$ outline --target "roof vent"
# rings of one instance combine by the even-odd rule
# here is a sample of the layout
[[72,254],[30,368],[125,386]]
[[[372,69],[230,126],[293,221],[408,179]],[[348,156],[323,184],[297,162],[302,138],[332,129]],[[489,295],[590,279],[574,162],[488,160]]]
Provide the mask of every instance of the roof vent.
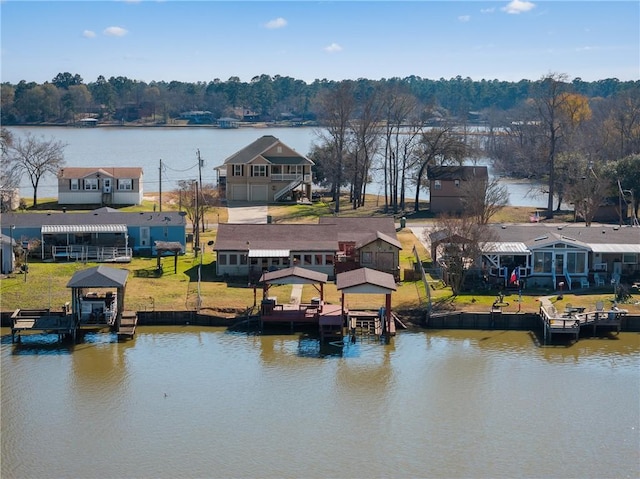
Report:
[[563,226],[557,226],[558,231],[559,230],[562,230],[563,228]]
[[503,229],[506,229],[508,227],[505,225],[501,225],[502,230]]

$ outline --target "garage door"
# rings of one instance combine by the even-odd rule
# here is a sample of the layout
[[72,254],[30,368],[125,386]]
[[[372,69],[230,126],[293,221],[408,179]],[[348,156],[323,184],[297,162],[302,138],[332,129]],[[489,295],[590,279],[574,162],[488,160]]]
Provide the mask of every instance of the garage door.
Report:
[[247,201],[247,190],[246,185],[231,185],[230,195],[228,199],[232,201]]
[[268,185],[251,185],[251,202],[267,202],[268,200],[267,194],[268,190]]

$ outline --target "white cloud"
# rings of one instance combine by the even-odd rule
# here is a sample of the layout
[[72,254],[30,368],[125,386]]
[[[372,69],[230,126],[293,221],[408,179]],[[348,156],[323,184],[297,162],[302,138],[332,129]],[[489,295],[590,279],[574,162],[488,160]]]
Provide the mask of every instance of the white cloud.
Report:
[[325,47],[324,50],[329,53],[332,53],[342,51],[343,48],[338,44],[336,43],[331,43],[331,44]]
[[494,13],[496,8],[492,7],[490,8],[481,9],[480,12],[483,14],[487,14]]
[[531,2],[524,0],[512,0],[507,6],[502,8],[502,10],[509,14],[518,14],[529,11],[535,8],[535,4]]
[[469,15],[463,15],[458,17],[458,21],[463,22],[469,22],[471,18],[471,16]]
[[103,32],[104,35],[109,36],[120,37],[125,36],[128,32],[127,30],[121,27],[113,26],[106,28]]
[[270,29],[276,29],[285,27],[287,24],[287,20],[281,17],[278,17],[278,18],[271,20],[265,24],[265,28]]
[[92,38],[96,37],[96,33],[94,31],[88,30],[84,30],[82,34],[83,37],[88,38]]

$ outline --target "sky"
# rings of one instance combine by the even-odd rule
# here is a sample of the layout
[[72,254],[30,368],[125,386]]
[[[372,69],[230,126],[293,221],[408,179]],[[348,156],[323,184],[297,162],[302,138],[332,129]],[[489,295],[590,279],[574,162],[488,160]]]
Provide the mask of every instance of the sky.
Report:
[[117,76],[146,82],[157,81],[207,82],[237,77],[244,83],[261,74],[287,76],[310,83],[315,80],[372,79],[415,76],[436,80],[456,77],[505,81],[536,80],[553,72],[588,81],[616,78],[622,81],[640,80],[640,3],[636,0],[610,1],[535,1],[523,0],[501,1],[281,1],[185,1],[181,0],[101,1],[90,0],[58,1],[0,0],[1,32],[1,82],[49,82],[59,73],[79,74],[86,83]]

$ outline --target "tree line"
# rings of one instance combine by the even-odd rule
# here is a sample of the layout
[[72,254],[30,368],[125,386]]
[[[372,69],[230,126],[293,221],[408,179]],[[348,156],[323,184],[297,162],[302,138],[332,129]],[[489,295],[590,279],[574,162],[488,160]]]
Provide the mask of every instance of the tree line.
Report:
[[[5,82],[0,85],[1,108],[0,119],[3,125],[13,125],[41,123],[70,123],[87,116],[92,116],[104,121],[148,121],[167,124],[187,111],[209,111],[212,118],[237,116],[239,111],[252,111],[254,120],[269,121],[295,118],[301,121],[316,120],[322,106],[321,98],[325,93],[338,91],[344,81],[316,80],[310,83],[287,76],[265,74],[253,77],[249,82],[243,82],[236,76],[224,81],[217,79],[199,82],[159,81],[145,82],[121,76],[107,78],[101,75],[94,82],[85,82],[81,75],[64,72],[56,75],[51,81],[40,84],[23,80],[16,84]],[[512,82],[493,80],[476,81],[458,76],[454,78],[434,80],[413,76],[374,80],[363,78],[351,81],[359,91],[375,89],[399,90],[415,98],[427,114],[437,118],[442,116],[478,119],[492,111],[512,109],[527,99],[540,82],[527,80]],[[610,98],[623,92],[637,90],[640,86],[640,81],[622,81],[612,78],[589,82],[576,78],[569,83],[575,92],[588,98]]]

